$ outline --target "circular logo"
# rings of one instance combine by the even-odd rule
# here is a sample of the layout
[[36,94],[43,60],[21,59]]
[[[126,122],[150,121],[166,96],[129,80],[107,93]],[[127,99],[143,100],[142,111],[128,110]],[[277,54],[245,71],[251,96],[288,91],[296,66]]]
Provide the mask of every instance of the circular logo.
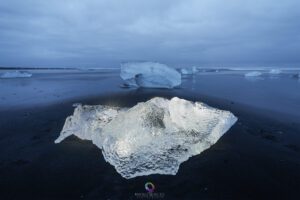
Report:
[[145,189],[150,193],[154,192],[155,188],[154,184],[150,182],[147,182],[145,185]]

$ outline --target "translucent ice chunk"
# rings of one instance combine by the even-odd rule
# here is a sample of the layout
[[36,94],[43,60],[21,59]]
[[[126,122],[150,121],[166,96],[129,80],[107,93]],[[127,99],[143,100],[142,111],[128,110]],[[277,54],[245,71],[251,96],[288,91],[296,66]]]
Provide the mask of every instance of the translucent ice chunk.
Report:
[[55,142],[58,143],[68,136],[73,134],[82,139],[90,140],[102,150],[105,160],[114,166],[118,173],[120,173],[123,177],[128,178],[153,174],[176,174],[181,163],[185,161],[191,156],[199,154],[206,149],[217,142],[220,137],[236,122],[237,118],[231,112],[216,109],[199,102],[194,103],[176,97],[169,100],[157,97],[128,109],[123,109],[104,106],[83,106],[79,105],[75,110],[73,116],[67,118],[60,136]]

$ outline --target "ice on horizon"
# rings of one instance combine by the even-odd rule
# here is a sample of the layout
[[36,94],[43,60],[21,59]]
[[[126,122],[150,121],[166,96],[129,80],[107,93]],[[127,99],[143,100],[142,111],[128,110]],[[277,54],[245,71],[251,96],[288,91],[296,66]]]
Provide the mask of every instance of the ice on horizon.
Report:
[[253,72],[246,73],[245,76],[246,77],[255,77],[263,75],[262,74],[262,73],[257,71],[253,71]]
[[125,81],[125,85],[129,87],[133,87],[154,88],[165,88],[170,89],[175,87],[181,85],[181,74],[173,68],[167,66],[167,65],[155,62],[133,62],[129,63],[125,63],[121,64],[121,70],[120,74],[121,78]]
[[9,71],[11,72],[6,72],[1,75],[0,77],[3,78],[28,78],[32,76],[32,74],[27,72],[15,71]]
[[279,69],[272,69],[268,72],[273,75],[278,75],[282,73],[283,72]]
[[181,68],[180,71],[182,75],[191,75],[195,74],[199,71],[197,67],[195,66],[188,68]]
[[200,102],[195,103],[175,97],[170,100],[163,98],[157,97],[145,102],[139,103],[131,108],[122,108],[99,105],[94,106],[80,105],[76,107],[73,115],[68,117],[62,130],[59,137],[54,142],[59,143],[67,137],[73,135],[85,140],[91,140],[95,145],[101,149],[105,160],[115,167],[116,171],[123,177],[128,179],[139,176],[143,176],[153,174],[167,174],[174,175],[178,172],[180,164],[189,159],[189,157],[199,154],[217,142],[221,136],[227,132],[237,119],[231,112],[225,111],[210,107]]

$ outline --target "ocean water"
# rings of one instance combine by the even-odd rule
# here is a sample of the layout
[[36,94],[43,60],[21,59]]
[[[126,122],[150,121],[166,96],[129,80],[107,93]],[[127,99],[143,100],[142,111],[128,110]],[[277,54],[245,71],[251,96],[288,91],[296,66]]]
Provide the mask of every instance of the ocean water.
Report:
[[200,74],[189,77],[183,81],[182,87],[186,90],[191,91],[197,94],[200,94],[227,100],[234,102],[239,103],[259,109],[263,109],[267,111],[285,114],[297,117],[300,119],[300,80],[293,78],[290,74],[272,75],[263,75],[260,77],[245,77],[242,73],[232,74],[220,74],[217,73],[213,74]]
[[134,88],[126,89],[119,87],[123,82],[119,75],[119,71],[115,69],[111,70],[100,70],[87,71],[77,70],[32,70],[33,77],[27,78],[0,79],[0,110],[11,109],[27,106],[51,104],[72,99],[83,99],[87,98],[113,94],[119,94],[123,95],[135,93],[145,94],[153,92],[153,95],[187,96],[200,102],[203,96],[218,98],[238,103],[258,109],[262,109],[280,114],[290,115],[296,117],[300,117],[300,79],[292,77],[296,73],[300,73],[296,70],[287,70],[277,75],[270,74],[266,71],[263,71],[263,75],[258,77],[245,77],[246,70],[241,70],[214,72],[202,72],[192,75],[182,77],[182,86],[173,90],[145,89],[138,89]]

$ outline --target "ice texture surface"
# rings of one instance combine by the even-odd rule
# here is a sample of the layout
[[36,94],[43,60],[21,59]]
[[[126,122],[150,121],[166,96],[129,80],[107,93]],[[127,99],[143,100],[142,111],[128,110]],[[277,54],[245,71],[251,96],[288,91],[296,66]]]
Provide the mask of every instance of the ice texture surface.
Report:
[[10,71],[12,72],[7,72],[3,73],[0,77],[3,78],[28,78],[32,76],[32,74],[27,72],[15,71]]
[[75,135],[82,139],[90,140],[101,149],[105,160],[114,166],[117,172],[125,178],[130,178],[153,174],[168,174],[175,175],[177,172],[181,163],[187,160],[191,156],[199,154],[206,149],[217,142],[222,135],[236,122],[237,118],[230,112],[213,108],[199,102],[194,103],[186,100],[175,97],[170,100],[163,98],[157,97],[145,102],[139,103],[135,106],[131,108],[118,108],[99,105],[95,106],[85,106],[79,105],[76,107],[73,115],[67,118],[62,131],[55,143],[58,143],[70,135]]
[[253,71],[253,72],[246,73],[245,76],[248,77],[252,77],[261,76],[262,74],[262,73],[257,71]]
[[125,63],[121,64],[121,71],[120,76],[125,82],[126,86],[136,87],[153,88],[173,88],[181,84],[181,74],[173,68],[167,66],[163,64],[154,62],[134,62],[130,63]]

